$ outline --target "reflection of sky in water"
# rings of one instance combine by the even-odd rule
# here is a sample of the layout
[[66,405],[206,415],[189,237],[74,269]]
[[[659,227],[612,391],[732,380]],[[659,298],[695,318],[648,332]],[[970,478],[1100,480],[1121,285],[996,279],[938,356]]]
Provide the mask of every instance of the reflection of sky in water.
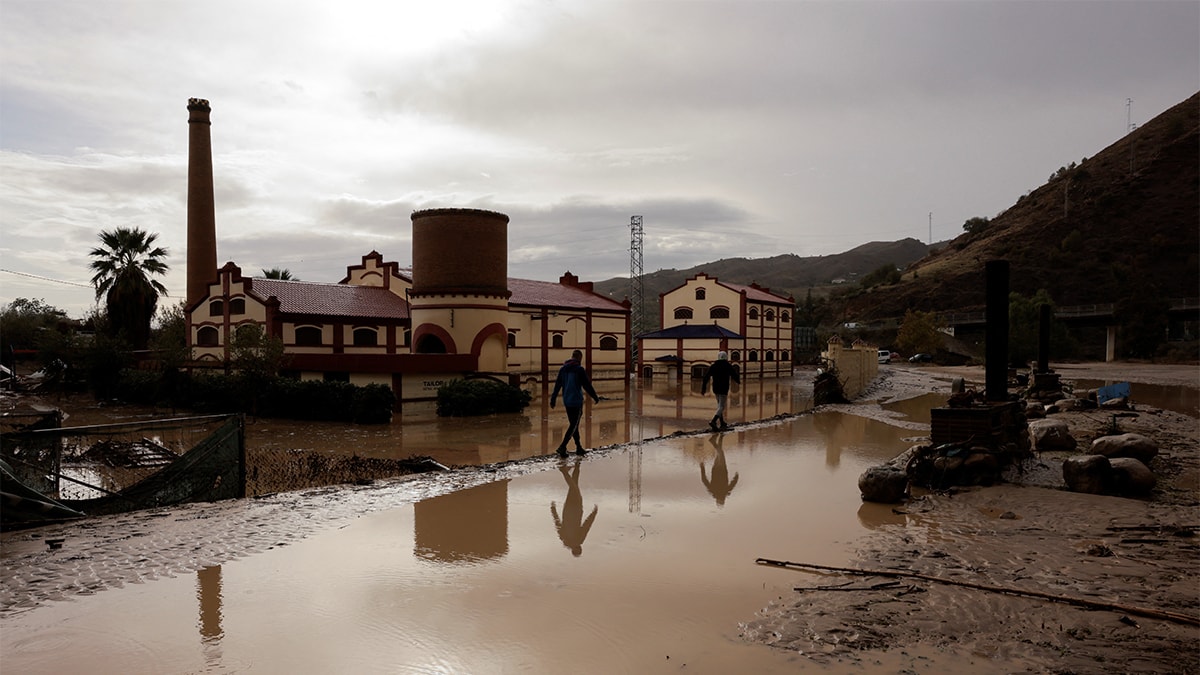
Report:
[[[664,439],[564,463],[547,458],[547,470],[497,482],[372,513],[290,545],[227,562],[220,568],[219,591],[200,598],[201,631],[197,635],[197,578],[166,579],[38,608],[4,624],[6,645],[31,645],[5,652],[5,671],[76,672],[93,659],[115,672],[212,672],[251,664],[263,672],[379,672],[382,663],[388,672],[574,672],[584,663],[594,672],[652,672],[666,663],[695,672],[784,672],[796,666],[782,653],[738,644],[735,625],[799,584],[796,574],[753,564],[760,557],[844,566],[859,535],[896,517],[888,511],[863,508],[856,479],[865,468],[903,452],[913,431],[842,413],[816,413],[765,427]],[[46,650],[30,661],[35,639],[46,645],[69,636],[71,649]],[[337,500],[355,501],[356,492],[337,493]],[[118,637],[138,635],[136,649]]]

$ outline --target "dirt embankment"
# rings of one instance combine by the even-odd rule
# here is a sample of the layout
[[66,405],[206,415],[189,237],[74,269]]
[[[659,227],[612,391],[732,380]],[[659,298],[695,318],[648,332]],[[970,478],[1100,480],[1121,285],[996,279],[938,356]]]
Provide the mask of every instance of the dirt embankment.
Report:
[[[863,541],[850,568],[927,576],[967,586],[909,577],[853,576],[825,571],[779,571],[795,574],[797,594],[774,601],[742,629],[746,639],[808,655],[814,663],[841,671],[947,673],[967,672],[1028,673],[1200,672],[1200,603],[1195,569],[1200,553],[1200,420],[1183,414],[1135,405],[1131,413],[1116,419],[1123,432],[1141,433],[1157,441],[1161,453],[1150,463],[1160,482],[1151,497],[1143,500],[1071,493],[1062,488],[1061,463],[1067,453],[1038,454],[1015,484],[923,494],[900,506],[864,505],[864,510],[887,513],[867,520],[881,523]],[[982,389],[983,371],[977,368],[899,368],[890,368],[860,402],[842,409],[885,421],[893,416],[878,403],[948,389],[957,376]],[[1116,364],[1076,365],[1059,370],[1064,380],[1089,379],[1195,386],[1197,368]],[[1113,421],[1110,414],[1082,410],[1054,415],[1066,421],[1082,450]]]

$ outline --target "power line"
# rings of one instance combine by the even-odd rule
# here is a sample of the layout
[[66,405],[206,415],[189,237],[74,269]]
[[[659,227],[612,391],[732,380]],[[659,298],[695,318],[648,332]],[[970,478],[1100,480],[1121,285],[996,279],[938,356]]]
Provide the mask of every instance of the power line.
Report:
[[57,283],[67,285],[92,289],[94,287],[90,284],[61,280],[37,275],[0,268],[0,272],[4,272],[19,276]]
[[[71,286],[86,288],[93,291],[95,287],[92,284],[55,279],[43,276],[1,268],[0,272],[3,272],[19,276]],[[181,296],[173,295],[169,294],[160,294],[160,297],[165,297],[177,299],[182,299]]]

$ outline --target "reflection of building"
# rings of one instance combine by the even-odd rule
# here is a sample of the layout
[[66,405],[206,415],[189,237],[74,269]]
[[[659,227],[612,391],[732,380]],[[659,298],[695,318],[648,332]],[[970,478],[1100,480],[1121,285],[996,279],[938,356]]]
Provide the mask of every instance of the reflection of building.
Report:
[[188,289],[186,310],[194,365],[224,367],[230,357],[231,341],[241,326],[256,326],[284,343],[290,373],[302,379],[322,379],[391,386],[398,400],[429,399],[446,380],[472,376],[488,376],[515,382],[547,382],[575,348],[581,350],[594,380],[625,379],[630,361],[629,302],[619,303],[592,291],[592,285],[567,272],[557,283],[507,278],[507,215],[474,209],[432,209],[412,213],[412,270],[407,270],[372,250],[337,283],[310,283],[245,277],[232,261],[217,271],[215,264],[215,225],[211,180],[211,157],[207,101],[192,98],[189,103]]
[[507,480],[501,480],[423,500],[414,504],[414,546],[417,557],[449,563],[477,561],[502,557],[508,553],[507,524]]
[[794,299],[777,295],[755,284],[746,286],[719,281],[701,272],[676,288],[660,295],[662,329],[639,337],[638,372],[644,376],[666,376],[682,379],[686,371],[693,378],[702,377],[720,350],[729,351],[729,358],[744,376],[789,376],[793,374],[792,353],[794,338],[792,319]]

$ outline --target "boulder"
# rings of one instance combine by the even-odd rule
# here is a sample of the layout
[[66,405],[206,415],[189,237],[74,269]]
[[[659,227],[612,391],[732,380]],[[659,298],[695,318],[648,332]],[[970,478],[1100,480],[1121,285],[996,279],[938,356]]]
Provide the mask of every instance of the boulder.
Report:
[[904,501],[908,488],[908,476],[903,470],[895,466],[885,464],[869,468],[860,475],[858,482],[863,501],[882,503],[898,503]]
[[1075,439],[1070,435],[1068,424],[1064,421],[1056,419],[1038,419],[1028,422],[1029,431],[1034,449],[1039,452],[1059,450],[1066,451],[1073,451],[1077,444]]
[[1027,419],[1040,419],[1045,417],[1045,406],[1039,402],[1030,400],[1026,402],[1025,411],[1025,415]]
[[1112,471],[1114,489],[1118,494],[1144,496],[1150,493],[1156,485],[1156,478],[1152,471],[1143,463],[1137,459],[1125,457],[1118,457],[1109,460]]
[[1107,400],[1098,406],[1101,410],[1129,410],[1128,400],[1124,397],[1115,397]]
[[991,485],[997,481],[999,476],[1000,464],[996,456],[988,450],[972,448],[971,452],[963,462],[962,469],[967,483],[975,485]]
[[1075,492],[1094,494],[1110,494],[1113,486],[1113,479],[1112,468],[1107,457],[1100,455],[1083,455],[1066,458],[1062,464],[1063,477],[1068,489]]
[[1098,455],[1102,455],[1111,458],[1126,457],[1136,459],[1147,465],[1158,453],[1158,446],[1154,441],[1140,434],[1134,433],[1127,433],[1118,435],[1106,436],[1095,439],[1092,443],[1090,453]]
[[1096,406],[1095,402],[1082,398],[1063,398],[1054,402],[1053,405],[1058,411],[1062,412],[1077,411],[1089,409],[1094,409]]

